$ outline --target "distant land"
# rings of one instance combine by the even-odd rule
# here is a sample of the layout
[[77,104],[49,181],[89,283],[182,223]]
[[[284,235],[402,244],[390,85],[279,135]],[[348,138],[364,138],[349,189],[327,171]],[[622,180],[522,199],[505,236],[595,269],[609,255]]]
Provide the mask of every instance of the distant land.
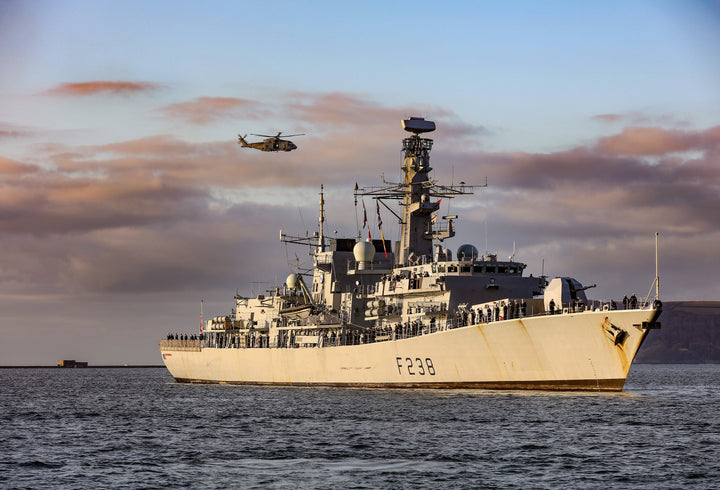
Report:
[[676,363],[691,364],[720,363],[720,301],[710,301],[694,302],[684,301],[682,302],[663,302],[663,311],[659,319],[661,323],[661,329],[651,331],[636,356],[635,363]]

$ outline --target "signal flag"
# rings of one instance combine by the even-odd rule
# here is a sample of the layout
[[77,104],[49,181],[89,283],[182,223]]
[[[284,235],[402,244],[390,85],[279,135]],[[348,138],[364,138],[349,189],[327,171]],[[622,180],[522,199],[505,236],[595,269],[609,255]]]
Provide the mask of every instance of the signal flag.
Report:
[[364,202],[364,200],[362,200],[363,212],[363,229],[366,227],[367,223],[367,217],[366,208]]
[[376,208],[378,219],[378,227],[380,231],[383,248],[385,256],[385,258],[388,258],[388,254],[386,248],[383,230],[382,229],[382,221],[380,213],[379,204],[378,200],[377,202],[376,200]]

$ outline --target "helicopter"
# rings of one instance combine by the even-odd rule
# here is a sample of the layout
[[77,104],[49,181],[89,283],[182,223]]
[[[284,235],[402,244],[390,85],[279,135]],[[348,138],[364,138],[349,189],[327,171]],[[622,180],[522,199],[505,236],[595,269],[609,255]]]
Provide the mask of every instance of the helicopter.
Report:
[[[281,139],[280,136],[283,132],[278,132],[275,136],[256,134],[251,135],[268,138],[260,142],[249,143],[245,140],[246,135],[242,136],[238,135],[240,144],[244,147],[252,148],[267,152],[287,151],[292,151],[298,147],[292,142],[288,140]],[[305,134],[294,134],[292,135],[285,136],[287,137],[301,136]]]

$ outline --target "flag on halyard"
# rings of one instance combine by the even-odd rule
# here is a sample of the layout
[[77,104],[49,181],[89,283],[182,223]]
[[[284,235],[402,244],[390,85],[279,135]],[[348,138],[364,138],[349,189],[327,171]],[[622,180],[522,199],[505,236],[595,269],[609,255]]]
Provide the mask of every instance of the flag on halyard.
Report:
[[362,200],[363,212],[363,229],[366,227],[367,223],[367,217],[366,208],[364,202],[364,200]]
[[376,199],[376,208],[378,220],[378,227],[380,231],[382,243],[383,243],[383,248],[385,255],[386,258],[388,258],[388,254],[386,248],[383,230],[382,229],[382,221],[380,213],[379,204],[379,203]]

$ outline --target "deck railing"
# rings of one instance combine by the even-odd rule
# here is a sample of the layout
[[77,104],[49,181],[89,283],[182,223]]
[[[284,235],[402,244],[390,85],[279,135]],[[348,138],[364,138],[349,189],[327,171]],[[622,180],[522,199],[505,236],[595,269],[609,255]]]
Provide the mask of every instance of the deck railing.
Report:
[[[495,318],[493,313],[489,318],[483,315],[473,317],[461,315],[456,318],[444,319],[428,322],[418,320],[405,322],[383,327],[374,328],[346,325],[343,330],[337,331],[327,328],[316,328],[300,329],[296,332],[286,330],[273,340],[266,334],[258,331],[245,333],[229,332],[205,332],[199,339],[187,340],[174,339],[160,340],[159,344],[160,350],[199,351],[203,348],[235,348],[239,349],[250,348],[305,348],[314,347],[318,348],[367,344],[411,338],[478,324],[490,324],[499,321],[533,317],[550,316],[551,312],[542,312],[535,314],[515,315],[509,318]],[[610,305],[597,302],[586,307],[566,307],[554,311],[554,315],[574,314],[592,311],[610,311]],[[304,344],[297,344],[296,338],[309,337],[317,337],[320,341]],[[644,303],[635,309],[644,309],[650,306]]]

